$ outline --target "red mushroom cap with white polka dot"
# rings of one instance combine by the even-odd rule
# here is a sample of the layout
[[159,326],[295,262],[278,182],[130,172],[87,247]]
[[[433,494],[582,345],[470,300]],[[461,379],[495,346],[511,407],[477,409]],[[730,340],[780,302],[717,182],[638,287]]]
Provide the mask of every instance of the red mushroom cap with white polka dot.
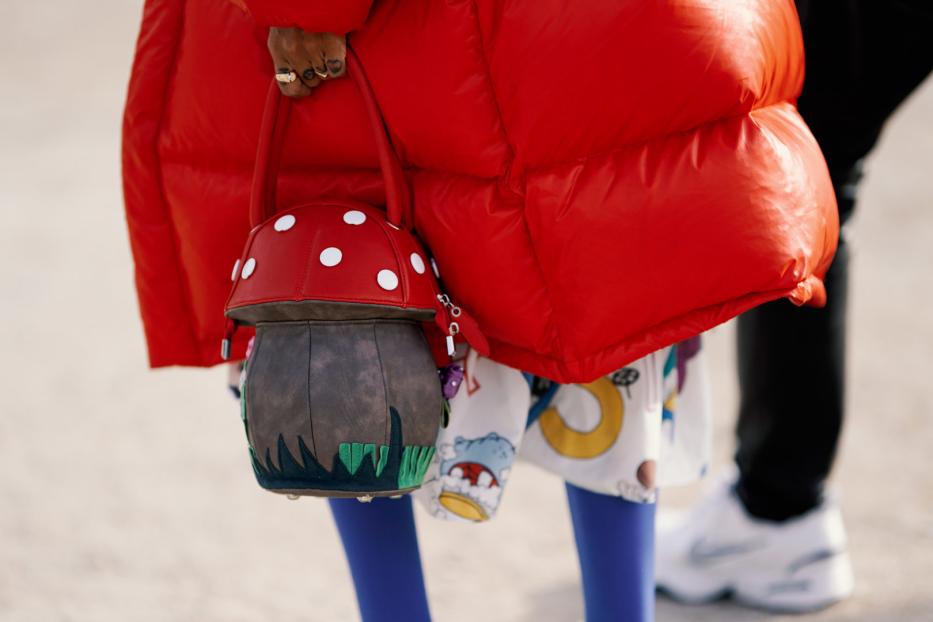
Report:
[[432,320],[438,305],[438,287],[424,251],[410,232],[397,229],[386,220],[384,212],[366,205],[347,201],[318,202],[282,211],[251,231],[243,256],[232,266],[234,285],[226,306],[226,316],[249,325],[264,321],[402,318]]

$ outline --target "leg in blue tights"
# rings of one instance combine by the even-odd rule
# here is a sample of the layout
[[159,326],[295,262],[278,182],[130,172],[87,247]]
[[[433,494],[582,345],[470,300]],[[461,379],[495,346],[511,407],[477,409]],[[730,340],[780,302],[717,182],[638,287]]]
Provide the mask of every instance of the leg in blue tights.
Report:
[[654,526],[655,506],[650,504],[637,504],[620,498],[598,494],[579,488],[568,483],[566,487],[581,570],[587,622],[651,622],[654,618]]
[[[581,568],[587,622],[649,622],[653,621],[654,601],[653,564],[654,506],[633,503],[614,497],[598,494],[567,484],[567,491]],[[398,500],[378,499],[364,505],[355,500],[332,499],[330,503],[351,570],[363,622],[428,621],[430,617],[410,497]]]
[[330,506],[348,559],[363,622],[429,622],[430,617],[410,496],[398,500],[378,498],[369,503],[361,503],[353,499],[330,499]]

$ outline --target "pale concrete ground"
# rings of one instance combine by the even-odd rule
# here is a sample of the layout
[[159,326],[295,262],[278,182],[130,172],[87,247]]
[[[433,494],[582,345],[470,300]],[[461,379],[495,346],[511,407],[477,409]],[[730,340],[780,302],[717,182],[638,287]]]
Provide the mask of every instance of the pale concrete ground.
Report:
[[[0,2],[0,352],[0,621],[340,621],[357,619],[348,576],[324,502],[290,502],[257,489],[247,463],[241,425],[220,370],[147,372],[135,301],[118,182],[118,135],[121,106],[140,2]],[[933,217],[933,84],[928,84],[897,116],[872,161],[857,224],[851,370],[851,418],[836,476],[848,522],[859,583],[854,599],[818,615],[794,617],[800,621],[916,622],[933,620],[933,400],[931,396]],[[579,619],[583,608],[561,483],[528,467],[516,469],[501,517],[482,528],[443,524],[419,517],[429,584],[436,620],[563,621]],[[735,404],[731,331],[727,326],[710,336],[718,410],[717,454],[724,465],[731,450],[730,428]],[[722,622],[775,619],[728,604],[684,609],[661,601],[657,620]],[[695,491],[667,494],[670,505],[682,505]]]

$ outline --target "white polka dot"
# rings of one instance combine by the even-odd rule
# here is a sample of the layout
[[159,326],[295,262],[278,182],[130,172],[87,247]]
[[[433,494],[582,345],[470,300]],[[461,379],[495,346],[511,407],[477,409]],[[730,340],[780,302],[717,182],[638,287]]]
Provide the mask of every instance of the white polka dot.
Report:
[[377,281],[380,287],[388,291],[391,291],[397,288],[399,283],[398,276],[391,270],[384,269],[379,272],[377,276]]
[[346,212],[343,217],[344,223],[352,225],[359,225],[363,224],[366,220],[366,216],[363,212],[356,210],[352,210]]
[[287,231],[293,227],[296,221],[295,216],[290,214],[279,217],[275,222],[274,227],[275,231],[279,232],[283,232]]
[[430,262],[431,266],[434,273],[437,278],[440,278],[439,270],[437,264],[434,259],[433,256],[430,260]]
[[410,256],[410,261],[413,268],[418,274],[425,274],[425,265],[423,260],[418,253],[412,253]]
[[256,261],[254,258],[250,258],[244,263],[241,275],[243,279],[247,279],[254,273],[256,266]]
[[239,273],[240,261],[241,260],[237,259],[233,267],[233,269],[231,275],[231,281],[235,281],[238,274]]
[[328,247],[321,252],[320,257],[320,262],[327,267],[332,267],[338,265],[342,259],[342,251],[335,247]]

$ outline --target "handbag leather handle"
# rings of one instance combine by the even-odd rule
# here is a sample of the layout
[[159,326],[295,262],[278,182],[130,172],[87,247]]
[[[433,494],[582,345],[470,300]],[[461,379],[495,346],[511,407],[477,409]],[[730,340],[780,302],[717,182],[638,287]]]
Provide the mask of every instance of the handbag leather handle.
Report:
[[[260,138],[254,167],[250,199],[250,217],[251,227],[256,227],[274,214],[276,210],[276,185],[289,116],[293,104],[292,99],[283,95],[273,78],[267,94],[260,132]],[[397,156],[389,141],[384,123],[372,90],[357,56],[353,50],[347,46],[346,73],[355,84],[362,98],[373,132],[385,188],[387,220],[396,227],[413,228],[410,191]]]

